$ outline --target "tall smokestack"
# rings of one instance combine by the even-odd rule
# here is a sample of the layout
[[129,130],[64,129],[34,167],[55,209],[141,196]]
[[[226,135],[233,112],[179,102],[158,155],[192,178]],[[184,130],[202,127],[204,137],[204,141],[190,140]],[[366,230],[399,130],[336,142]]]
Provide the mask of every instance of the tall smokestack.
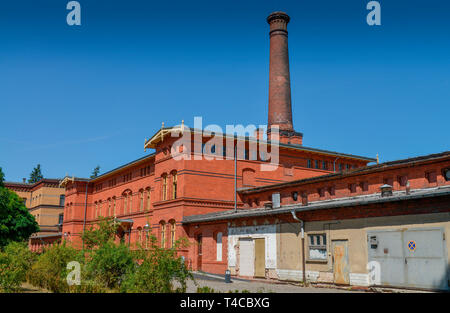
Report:
[[285,12],[274,12],[267,17],[267,21],[270,26],[270,54],[269,77],[269,98],[268,121],[268,135],[270,132],[270,128],[275,125],[279,127],[280,139],[281,143],[296,144],[302,144],[302,134],[294,131],[292,118],[291,97],[290,81],[287,25],[291,19]]

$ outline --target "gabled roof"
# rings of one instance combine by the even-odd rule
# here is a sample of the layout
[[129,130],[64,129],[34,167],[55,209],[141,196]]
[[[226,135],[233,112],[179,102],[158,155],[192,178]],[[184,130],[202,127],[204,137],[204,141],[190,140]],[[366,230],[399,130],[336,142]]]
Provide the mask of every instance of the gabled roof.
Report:
[[[290,149],[300,151],[315,153],[337,157],[343,158],[354,159],[361,161],[374,162],[378,159],[373,158],[349,154],[314,148],[308,147],[302,145],[290,144],[286,144],[279,142],[272,142],[269,140],[257,140],[256,137],[248,136],[242,136],[220,133],[213,133],[213,135],[225,138],[233,138],[236,140],[242,140],[261,144],[272,145],[277,145],[281,148]],[[188,131],[192,134],[203,134],[204,132],[200,129],[191,128],[187,127],[182,124],[181,126],[169,127],[163,127],[159,130],[149,139],[145,141],[144,145],[144,149],[156,148],[157,144],[163,141],[166,137],[171,135],[172,133],[179,134]]]
[[87,178],[71,177],[67,176],[62,180],[60,182],[60,186],[64,186],[69,182],[79,181],[83,182],[87,182],[89,183],[98,181],[112,175],[116,174],[117,172],[128,168],[139,164],[148,160],[154,157],[156,153],[152,153],[148,155],[132,161],[116,168],[102,174],[96,177],[91,179]]

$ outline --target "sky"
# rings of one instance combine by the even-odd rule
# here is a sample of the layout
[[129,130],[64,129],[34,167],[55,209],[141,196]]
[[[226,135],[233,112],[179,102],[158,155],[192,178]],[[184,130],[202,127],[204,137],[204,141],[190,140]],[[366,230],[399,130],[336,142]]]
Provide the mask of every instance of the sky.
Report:
[[22,181],[40,163],[45,178],[60,178],[66,176],[89,177],[95,166],[100,165],[102,173],[151,153],[143,149],[145,138],[150,138],[164,124],[168,126],[182,123],[192,127],[195,115],[203,117],[203,125],[216,124],[224,128],[228,124],[267,124],[269,57],[269,27],[265,18],[273,11],[285,11],[291,18],[288,28],[294,130],[304,133],[303,146],[372,157],[378,153],[382,162],[449,150],[450,136],[450,34],[450,1],[381,0],[381,26],[369,26],[366,21],[368,0],[323,1],[211,0],[207,1],[81,0],[81,26],[69,26],[66,22],[67,0],[30,0],[12,1],[0,0],[0,164],[8,181]]

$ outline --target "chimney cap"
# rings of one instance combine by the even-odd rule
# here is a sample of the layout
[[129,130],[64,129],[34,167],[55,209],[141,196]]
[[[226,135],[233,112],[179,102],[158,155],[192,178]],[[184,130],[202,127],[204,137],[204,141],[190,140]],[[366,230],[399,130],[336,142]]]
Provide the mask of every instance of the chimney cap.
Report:
[[269,24],[275,19],[281,19],[285,20],[286,23],[289,23],[290,19],[290,18],[285,12],[279,11],[277,11],[272,13],[267,17],[267,21]]

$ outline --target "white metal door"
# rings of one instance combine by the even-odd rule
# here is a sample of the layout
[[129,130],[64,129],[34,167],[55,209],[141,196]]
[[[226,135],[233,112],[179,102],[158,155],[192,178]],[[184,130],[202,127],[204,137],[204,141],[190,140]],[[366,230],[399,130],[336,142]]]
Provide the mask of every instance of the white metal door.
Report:
[[239,238],[239,276],[245,276],[254,277],[254,243],[252,238]]

